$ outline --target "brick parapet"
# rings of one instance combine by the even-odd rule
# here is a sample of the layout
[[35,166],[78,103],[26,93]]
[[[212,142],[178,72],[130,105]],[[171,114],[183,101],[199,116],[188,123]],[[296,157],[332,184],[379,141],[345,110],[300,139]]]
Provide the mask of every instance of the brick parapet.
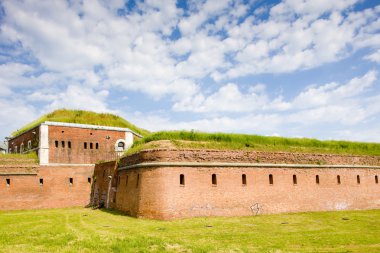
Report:
[[353,165],[376,166],[380,166],[380,156],[366,156],[350,155],[328,154],[299,153],[283,152],[246,151],[220,150],[171,149],[152,149],[150,150],[143,150],[137,153],[121,158],[119,166],[123,167],[146,162],[218,162],[241,163],[255,163],[264,164],[268,163],[273,164],[306,164],[329,165]]

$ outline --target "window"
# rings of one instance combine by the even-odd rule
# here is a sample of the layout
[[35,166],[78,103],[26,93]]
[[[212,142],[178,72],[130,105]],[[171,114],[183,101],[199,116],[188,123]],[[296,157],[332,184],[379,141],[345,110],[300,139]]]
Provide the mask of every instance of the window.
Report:
[[69,184],[72,185],[73,185],[73,178],[69,178]]
[[93,143],[91,141],[90,145],[90,149],[93,149]]
[[8,179],[10,178],[6,179],[6,186],[9,187],[10,185],[10,179]]
[[65,141],[61,141],[62,148],[65,148]]
[[141,175],[137,174],[136,187],[137,189],[139,185],[140,176]]
[[88,183],[91,184],[91,177],[88,177]]
[[117,182],[117,186],[121,185],[120,184],[120,176],[118,176]]
[[15,153],[18,153],[18,149],[16,145],[15,148]]
[[96,143],[96,149],[99,149],[99,143]]
[[360,177],[361,176],[357,175],[357,184],[360,184]]
[[125,147],[125,143],[121,141],[119,143],[118,141],[117,147],[117,151],[124,151]]
[[184,174],[180,174],[180,185],[183,186],[185,185],[185,179]]
[[295,175],[293,175],[293,184],[296,185],[297,185],[297,176]]
[[337,184],[341,184],[341,179],[339,174],[337,177]]
[[242,174],[242,184],[244,187],[247,183],[246,174]]
[[269,184],[272,185],[273,185],[273,176],[271,173],[269,176]]
[[12,148],[10,148],[9,151],[9,153],[12,153]]
[[103,174],[103,179],[105,177],[105,173],[106,171],[104,169]]
[[71,141],[68,141],[68,148],[71,149]]
[[215,186],[217,185],[217,179],[216,174],[212,174],[212,185]]
[[379,176],[375,175],[375,183],[378,184],[378,177]]
[[84,149],[87,149],[87,142],[84,142]]
[[32,142],[29,140],[27,144],[27,148],[29,151],[32,147]]
[[320,183],[319,179],[319,175],[316,175],[316,184],[319,184]]
[[43,186],[43,178],[40,178],[39,181],[40,186]]
[[128,184],[128,174],[126,177],[126,187]]
[[55,147],[58,148],[58,143],[60,142],[56,141],[55,142]]
[[23,142],[20,146],[20,153],[23,153],[24,149],[24,145]]

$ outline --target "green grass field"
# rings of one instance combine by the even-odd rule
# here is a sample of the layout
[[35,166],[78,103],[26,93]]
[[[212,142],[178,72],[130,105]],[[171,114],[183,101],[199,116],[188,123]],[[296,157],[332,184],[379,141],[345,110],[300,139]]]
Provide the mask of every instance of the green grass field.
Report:
[[127,151],[127,154],[135,153],[143,149],[156,148],[160,148],[160,146],[156,146],[155,141],[166,140],[170,140],[172,145],[177,148],[230,150],[245,150],[268,151],[281,151],[290,152],[313,153],[343,154],[356,155],[380,155],[380,143],[351,142],[349,141],[323,141],[315,139],[303,138],[295,138],[275,137],[254,135],[242,134],[216,133],[209,133],[189,131],[164,131],[152,133],[135,142],[131,149]]
[[81,208],[0,212],[0,252],[174,252],[317,252],[380,252],[380,210],[362,211],[327,212],[272,215],[262,215],[250,217],[228,218],[199,218],[170,221],[160,221],[131,218],[116,212],[111,212]]

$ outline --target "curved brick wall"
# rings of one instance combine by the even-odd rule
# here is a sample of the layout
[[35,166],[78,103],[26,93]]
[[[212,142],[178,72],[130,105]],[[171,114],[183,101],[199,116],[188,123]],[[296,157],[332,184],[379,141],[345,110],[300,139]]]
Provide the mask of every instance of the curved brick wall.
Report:
[[[350,210],[375,209],[380,208],[380,169],[376,167],[365,168],[355,167],[359,165],[368,166],[380,166],[380,157],[372,156],[360,156],[274,152],[219,151],[215,150],[181,150],[159,149],[157,150],[147,150],[122,158],[119,164],[118,176],[120,183],[116,186],[114,208],[121,210],[132,216],[167,220],[167,219],[204,216],[243,216],[272,213],[315,211]],[[250,167],[247,163],[257,164],[264,163],[266,167]],[[299,167],[282,167],[276,164],[293,164]],[[328,165],[346,165],[345,167],[333,168]],[[213,184],[212,179],[213,173],[217,179],[217,184]],[[302,167],[302,164],[315,164],[315,166],[308,166]],[[270,183],[269,174],[273,176],[273,183]],[[181,174],[185,183],[181,185]],[[217,162],[224,163],[224,165],[212,164]],[[228,163],[234,164],[239,166],[228,166]],[[138,177],[141,183],[136,184]],[[244,174],[246,184],[242,179]],[[323,167],[318,165],[327,165]]]
[[217,150],[183,150],[161,149],[156,149],[154,150],[144,150],[138,153],[127,156],[120,160],[120,165],[121,167],[133,164],[156,161],[165,162],[219,162],[254,163],[292,164],[344,165],[357,165],[380,166],[380,156],[364,156],[342,155],[302,153],[278,152],[245,151]]

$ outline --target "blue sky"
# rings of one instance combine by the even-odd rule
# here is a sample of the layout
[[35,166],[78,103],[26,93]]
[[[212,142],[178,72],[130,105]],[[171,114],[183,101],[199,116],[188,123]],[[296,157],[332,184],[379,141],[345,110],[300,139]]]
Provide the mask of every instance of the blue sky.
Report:
[[336,0],[234,1],[224,0],[202,1],[175,1],[167,0],[127,1],[117,0],[69,1],[5,0],[0,2],[0,139],[43,114],[58,108],[82,109],[119,114],[137,125],[150,130],[192,129],[213,132],[217,131],[327,139],[341,139],[380,142],[380,83],[379,79],[380,47],[380,3],[376,1]]

